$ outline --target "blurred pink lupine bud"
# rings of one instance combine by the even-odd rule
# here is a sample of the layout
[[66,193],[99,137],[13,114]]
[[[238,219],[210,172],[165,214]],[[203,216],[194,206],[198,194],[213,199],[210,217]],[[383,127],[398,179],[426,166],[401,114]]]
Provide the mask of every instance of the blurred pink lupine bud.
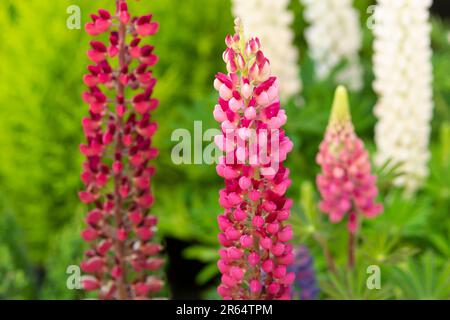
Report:
[[94,229],[92,228],[86,228],[88,229],[83,230],[81,234],[82,237],[85,241],[90,242],[96,240],[98,236],[98,232]]
[[98,15],[91,15],[93,21],[89,22],[85,25],[85,29],[87,33],[93,36],[95,36],[108,31],[112,23],[111,15],[108,11],[101,9],[98,11]]
[[139,35],[143,36],[147,36],[155,34],[157,31],[159,26],[158,23],[154,22],[151,21],[152,17],[152,15],[146,15],[148,16],[143,16],[136,20],[136,31]]
[[[225,179],[225,188],[219,192],[219,203],[226,210],[217,218],[221,232],[218,237],[220,243],[224,248],[219,251],[220,259],[217,265],[222,275],[217,291],[225,299],[285,299],[290,297],[290,287],[293,275],[286,272],[288,265],[293,262],[292,247],[286,243],[292,238],[292,228],[283,224],[288,218],[292,201],[285,197],[285,193],[290,184],[289,171],[283,165],[286,156],[292,149],[292,143],[281,128],[285,123],[287,118],[280,105],[278,91],[278,79],[270,74],[270,63],[261,50],[261,45],[258,39],[246,40],[238,18],[235,23],[236,35],[226,37],[227,48],[223,55],[229,74],[216,74],[214,86],[219,93],[219,100],[214,109],[214,118],[221,124],[222,134],[215,137],[216,144],[226,155],[222,157],[216,168],[218,175]],[[255,151],[267,150],[267,154]]]
[[[156,81],[149,68],[156,63],[157,57],[153,52],[153,47],[148,45],[139,46],[143,36],[152,35],[157,31],[158,24],[151,21],[151,15],[134,18],[130,17],[126,0],[116,0],[117,9],[114,15],[102,9],[92,16],[92,21],[86,24],[86,32],[94,36],[104,33],[109,33],[109,42],[92,41],[87,55],[93,63],[88,69],[89,73],[83,77],[83,81],[89,88],[83,95],[83,99],[89,106],[89,117],[84,118],[82,123],[87,143],[80,145],[80,151],[86,156],[81,177],[86,188],[79,193],[80,200],[93,207],[86,217],[87,228],[81,232],[82,238],[92,246],[85,254],[86,258],[81,264],[82,271],[91,274],[83,279],[83,288],[90,291],[98,290],[100,299],[141,299],[153,297],[162,288],[163,283],[148,272],[160,269],[164,261],[153,257],[161,251],[162,247],[158,244],[152,242],[157,218],[147,215],[154,201],[151,191],[151,179],[155,169],[149,165],[149,161],[156,157],[157,151],[152,145],[152,138],[158,126],[152,121],[150,112],[158,106],[158,100],[151,98]],[[142,92],[133,93],[134,89]],[[106,94],[107,90],[115,92]]]
[[98,279],[92,276],[84,276],[81,280],[82,286],[84,290],[88,291],[92,291],[96,290],[100,287],[100,283]]
[[244,235],[240,237],[241,246],[244,248],[248,248],[252,246],[253,244],[253,240],[251,236]]
[[347,91],[343,86],[337,88],[329,124],[317,157],[317,163],[322,167],[322,172],[317,178],[317,184],[322,197],[320,207],[323,212],[329,215],[330,221],[334,223],[341,222],[347,215],[347,228],[351,234],[356,233],[361,215],[371,219],[381,213],[383,209],[382,205],[374,202],[377,195],[376,178],[371,172],[371,166],[368,153],[365,148],[363,143],[357,136],[354,130],[350,114]]

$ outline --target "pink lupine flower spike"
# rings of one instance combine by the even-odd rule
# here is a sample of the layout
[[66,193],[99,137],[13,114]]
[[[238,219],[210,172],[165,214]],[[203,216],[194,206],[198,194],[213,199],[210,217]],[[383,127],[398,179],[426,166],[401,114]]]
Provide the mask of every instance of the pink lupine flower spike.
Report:
[[331,116],[325,136],[316,159],[322,170],[321,174],[317,176],[317,185],[322,197],[320,204],[320,209],[329,216],[330,222],[337,223],[347,217],[347,226],[349,233],[349,265],[354,266],[355,235],[358,229],[361,215],[371,219],[381,213],[383,209],[382,205],[375,202],[378,191],[376,185],[376,176],[371,174],[371,166],[368,153],[365,148],[363,142],[356,135],[351,119],[347,91],[341,85],[336,92]]
[[237,18],[235,35],[226,37],[227,48],[223,56],[229,74],[217,74],[214,84],[220,95],[219,101],[214,110],[214,118],[221,123],[222,134],[216,137],[216,143],[226,155],[221,158],[217,170],[218,174],[225,179],[225,189],[220,191],[220,203],[225,212],[217,217],[221,232],[218,237],[221,245],[218,267],[222,275],[218,293],[225,299],[290,299],[290,288],[296,275],[286,269],[294,260],[292,245],[288,243],[292,237],[292,227],[284,223],[289,218],[292,200],[286,198],[285,193],[291,182],[288,169],[282,165],[293,145],[281,127],[286,123],[287,118],[284,110],[280,109],[279,84],[277,77],[270,75],[270,63],[261,50],[260,40],[256,38],[246,39],[239,20]]

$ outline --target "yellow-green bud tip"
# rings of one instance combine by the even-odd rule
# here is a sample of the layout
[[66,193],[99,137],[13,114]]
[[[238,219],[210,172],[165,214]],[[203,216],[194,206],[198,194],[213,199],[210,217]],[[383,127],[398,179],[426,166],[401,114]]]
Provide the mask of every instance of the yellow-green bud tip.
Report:
[[336,90],[333,104],[331,114],[330,122],[335,122],[342,123],[351,121],[351,117],[349,103],[348,94],[346,88],[340,84]]

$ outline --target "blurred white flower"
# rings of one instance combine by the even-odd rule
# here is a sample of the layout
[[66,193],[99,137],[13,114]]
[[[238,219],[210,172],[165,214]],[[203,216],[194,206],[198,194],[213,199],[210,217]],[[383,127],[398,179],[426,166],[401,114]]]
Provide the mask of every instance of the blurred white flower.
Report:
[[293,13],[288,10],[289,0],[232,0],[234,16],[240,18],[243,24],[245,32],[248,36],[257,37],[261,40],[262,47],[271,64],[272,73],[278,77],[280,81],[280,93],[283,98],[294,98],[298,100],[302,86],[298,61],[299,56],[297,48],[294,45],[294,34],[290,28],[294,18]]
[[339,84],[344,84],[351,90],[355,91],[361,89],[363,85],[363,70],[360,63],[359,54],[362,44],[362,35],[358,11],[352,7],[353,0],[299,0],[305,5],[304,18],[310,25],[305,32],[306,40],[308,44],[310,57],[314,60],[316,68],[316,76],[322,80],[328,77],[339,66],[343,67],[337,71],[334,81]]
[[430,16],[429,10],[432,0],[378,0],[378,6],[375,13],[376,23],[374,30],[375,39],[374,46],[374,66],[375,80],[373,86],[379,97],[375,112],[378,122],[375,129],[377,149],[376,163],[381,166],[390,160],[392,164],[401,164],[400,169],[404,174],[395,181],[396,185],[405,187],[408,192],[412,193],[420,187],[428,175],[428,168],[427,163],[430,157],[430,153],[428,148],[433,108],[432,85],[432,73],[430,37],[431,27],[429,20]]

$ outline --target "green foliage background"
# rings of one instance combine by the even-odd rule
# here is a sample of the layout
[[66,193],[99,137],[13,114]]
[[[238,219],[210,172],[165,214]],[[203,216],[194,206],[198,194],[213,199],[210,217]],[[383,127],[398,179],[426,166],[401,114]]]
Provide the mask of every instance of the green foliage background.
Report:
[[[66,27],[67,7],[73,3],[81,7],[83,26],[90,13],[101,7],[112,8],[113,1],[70,0],[47,1],[31,0],[25,1],[3,0],[0,4],[0,135],[0,281],[0,298],[49,298],[60,299],[83,298],[82,292],[66,290],[66,267],[80,262],[84,246],[79,237],[85,207],[78,202],[77,193],[81,186],[79,176],[82,159],[77,148],[83,140],[80,122],[87,109],[80,97],[84,88],[81,79],[88,62],[86,54],[89,38],[82,30],[70,30]],[[350,277],[343,271],[333,275],[326,271],[324,258],[315,238],[323,237],[333,243],[332,251],[339,265],[345,265],[346,235],[341,226],[330,226],[316,209],[317,194],[314,188],[314,177],[318,170],[314,158],[328,118],[334,85],[331,81],[316,82],[313,75],[314,65],[308,56],[303,34],[306,25],[302,17],[302,6],[295,0],[290,5],[295,14],[294,30],[301,55],[300,64],[304,86],[302,107],[285,102],[289,118],[287,129],[296,146],[288,162],[294,183],[289,193],[296,202],[293,218],[298,237],[295,241],[308,244],[316,257],[323,298],[449,298],[450,232],[450,124],[450,45],[448,39],[450,26],[434,17],[433,28],[435,114],[433,125],[431,175],[424,189],[413,198],[405,198],[401,191],[390,188],[391,174],[380,170],[380,186],[386,210],[383,216],[364,225],[358,253],[359,266]],[[206,298],[216,298],[213,288],[216,280],[216,216],[220,211],[217,199],[222,183],[211,165],[173,165],[170,154],[175,143],[170,138],[174,129],[183,128],[193,131],[193,121],[202,121],[204,129],[218,127],[211,116],[216,97],[212,87],[214,74],[225,69],[221,59],[225,35],[232,31],[231,4],[224,0],[146,0],[131,4],[133,12],[153,12],[161,27],[153,42],[160,60],[155,70],[158,81],[156,96],[161,100],[161,108],[154,114],[160,125],[155,143],[160,150],[155,188],[157,200],[154,211],[160,218],[159,233],[162,238],[174,238],[191,244],[184,252],[184,258],[203,262],[205,267],[195,277]],[[371,88],[372,34],[364,27],[364,46],[361,54],[365,70],[365,86],[362,92],[351,95],[353,117],[358,133],[373,151],[373,128],[375,121],[371,111],[377,99]],[[369,264],[381,265],[383,273],[383,289],[375,293],[365,288],[365,270]],[[357,1],[363,27],[369,15],[366,9],[373,1]]]

